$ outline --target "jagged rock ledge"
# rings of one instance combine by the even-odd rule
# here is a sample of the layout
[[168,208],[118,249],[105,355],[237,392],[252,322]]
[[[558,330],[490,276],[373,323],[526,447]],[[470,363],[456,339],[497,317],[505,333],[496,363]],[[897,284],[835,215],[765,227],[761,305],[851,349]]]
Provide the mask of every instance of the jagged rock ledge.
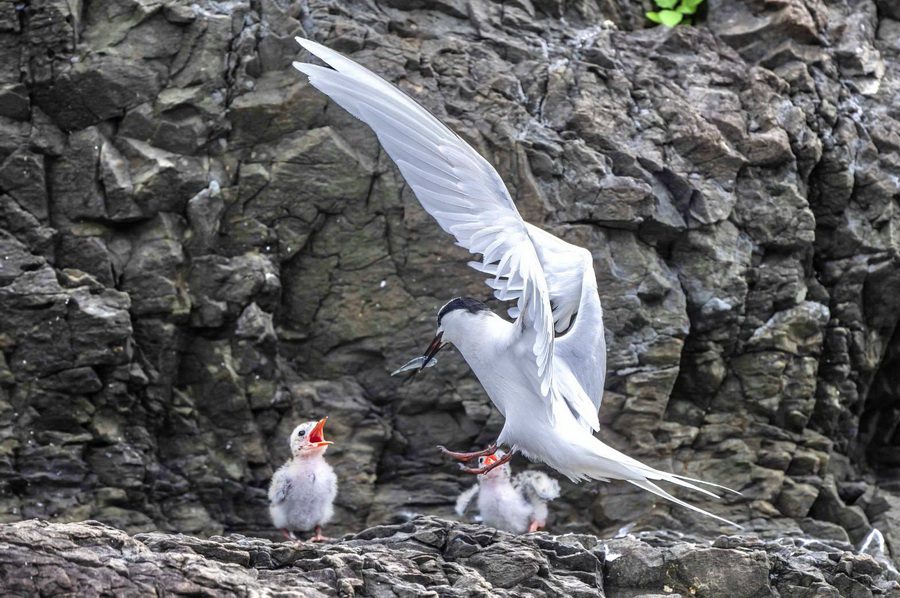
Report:
[[252,596],[587,596],[630,597],[650,595],[745,598],[769,596],[895,596],[900,594],[900,575],[889,565],[840,542],[794,538],[764,539],[752,536],[722,536],[712,541],[689,539],[663,531],[605,540],[587,534],[555,536],[543,533],[517,537],[485,527],[422,516],[405,524],[373,527],[330,544],[278,543],[238,535],[205,539],[161,533],[129,534],[97,522],[59,524],[31,520],[0,526],[0,575],[6,595],[49,596],[65,595],[92,596],[129,595]]

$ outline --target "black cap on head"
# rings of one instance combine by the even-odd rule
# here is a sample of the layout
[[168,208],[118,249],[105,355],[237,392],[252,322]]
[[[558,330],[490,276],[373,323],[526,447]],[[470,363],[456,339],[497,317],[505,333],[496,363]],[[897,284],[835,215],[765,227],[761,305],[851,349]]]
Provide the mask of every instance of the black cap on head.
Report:
[[490,308],[484,303],[476,299],[468,297],[460,297],[452,300],[445,305],[440,311],[438,315],[438,326],[440,326],[443,317],[450,312],[463,309],[473,314],[483,311],[490,311]]

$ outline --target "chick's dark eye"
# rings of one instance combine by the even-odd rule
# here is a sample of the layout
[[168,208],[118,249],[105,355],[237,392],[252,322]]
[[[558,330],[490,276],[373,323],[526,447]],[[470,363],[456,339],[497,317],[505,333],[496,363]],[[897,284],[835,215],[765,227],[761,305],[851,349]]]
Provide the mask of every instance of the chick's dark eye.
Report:
[[298,437],[303,437],[306,433],[306,431],[304,430],[300,430],[298,433]]

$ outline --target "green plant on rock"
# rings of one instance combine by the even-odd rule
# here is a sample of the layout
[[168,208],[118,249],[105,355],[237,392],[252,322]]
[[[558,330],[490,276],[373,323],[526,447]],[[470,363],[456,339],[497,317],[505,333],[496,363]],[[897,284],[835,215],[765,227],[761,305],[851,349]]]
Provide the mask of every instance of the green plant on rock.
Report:
[[692,17],[704,0],[654,0],[655,4],[661,10],[645,12],[646,16],[650,21],[669,27],[674,27],[681,23],[690,25],[692,22]]

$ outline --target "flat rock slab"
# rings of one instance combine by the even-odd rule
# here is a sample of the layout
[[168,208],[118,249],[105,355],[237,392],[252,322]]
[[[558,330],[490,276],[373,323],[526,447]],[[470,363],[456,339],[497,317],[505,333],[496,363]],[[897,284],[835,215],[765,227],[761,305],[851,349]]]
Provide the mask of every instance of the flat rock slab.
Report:
[[129,534],[97,522],[59,524],[31,520],[0,526],[0,580],[6,596],[104,596],[161,595],[220,596],[595,596],[628,597],[653,595],[746,598],[773,596],[900,596],[900,575],[888,564],[847,549],[847,545],[791,538],[764,540],[751,536],[721,536],[713,541],[701,541],[662,531],[605,540],[589,535],[552,536],[544,533],[515,536],[488,528],[422,516],[404,524],[374,527],[336,541],[320,544],[269,541],[237,535],[205,539],[161,533]]

